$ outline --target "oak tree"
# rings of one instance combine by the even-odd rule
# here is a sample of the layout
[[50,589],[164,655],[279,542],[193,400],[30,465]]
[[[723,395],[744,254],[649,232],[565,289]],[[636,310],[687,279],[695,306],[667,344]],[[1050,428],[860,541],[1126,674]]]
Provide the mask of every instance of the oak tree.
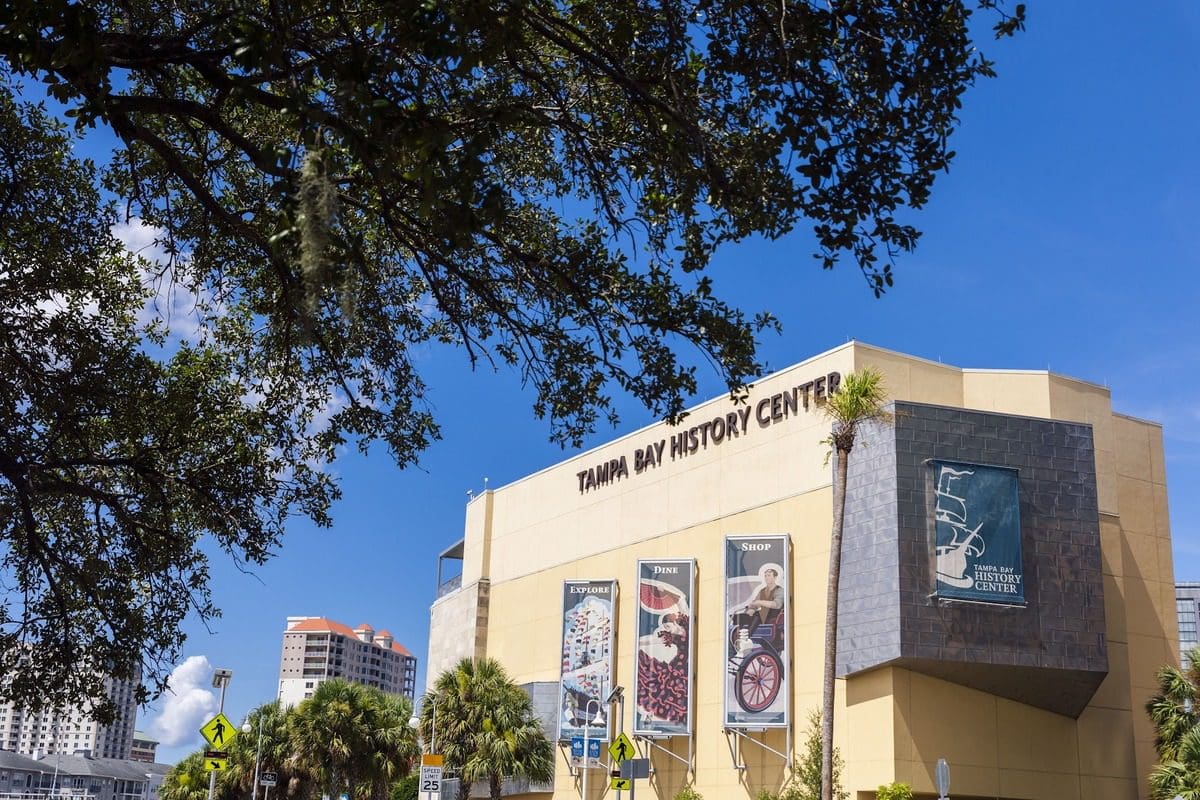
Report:
[[[0,437],[0,541],[5,547],[0,666],[14,676],[1,690],[28,696],[36,682],[76,694],[96,694],[67,675],[86,652],[98,668],[132,655],[155,681],[179,651],[178,621],[190,606],[203,618],[213,615],[200,539],[207,534],[245,563],[260,561],[276,546],[286,515],[301,512],[322,523],[335,490],[318,470],[345,442],[384,442],[398,465],[409,465],[439,432],[413,352],[428,343],[460,346],[473,364],[509,365],[527,381],[556,441],[576,444],[601,421],[615,421],[614,393],[630,394],[657,415],[676,419],[696,385],[697,363],[713,364],[735,393],[761,372],[754,341],[776,323],[768,313],[749,315],[716,297],[704,269],[719,246],[753,237],[778,238],[803,222],[813,227],[816,263],[827,268],[848,257],[876,295],[891,286],[893,259],[915,246],[919,233],[900,212],[922,206],[954,155],[948,144],[967,87],[993,70],[972,39],[991,22],[998,37],[1020,29],[1025,9],[991,0],[570,0],[423,0],[419,2],[13,0],[0,6],[0,86],[9,110],[0,150],[0,321],[7,386]],[[99,125],[117,146],[101,177],[106,196],[155,231],[168,260],[157,270],[196,296],[201,337],[191,342],[138,317],[147,265],[130,264],[106,233],[116,219],[45,114],[15,111],[21,85],[42,87],[80,131]],[[45,310],[49,297],[70,313]]]

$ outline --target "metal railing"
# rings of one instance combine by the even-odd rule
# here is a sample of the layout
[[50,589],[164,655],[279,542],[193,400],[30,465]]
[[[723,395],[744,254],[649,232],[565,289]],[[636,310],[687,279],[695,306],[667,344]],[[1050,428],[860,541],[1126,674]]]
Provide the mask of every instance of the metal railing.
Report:
[[[553,782],[539,782],[531,781],[527,778],[506,778],[502,781],[501,792],[502,797],[535,793],[551,793],[555,790]],[[457,800],[460,780],[456,778],[444,778],[441,784],[441,800]],[[469,797],[473,799],[490,797],[490,790],[487,781],[477,781],[472,785]]]
[[437,597],[440,598],[461,588],[462,580],[461,573],[443,582],[437,589]]

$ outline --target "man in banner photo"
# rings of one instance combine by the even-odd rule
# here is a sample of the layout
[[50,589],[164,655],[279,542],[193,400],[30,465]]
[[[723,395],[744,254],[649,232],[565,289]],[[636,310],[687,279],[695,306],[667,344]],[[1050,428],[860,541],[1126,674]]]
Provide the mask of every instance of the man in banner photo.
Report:
[[951,462],[935,461],[930,464],[933,471],[933,509],[935,533],[934,552],[938,597],[1013,605],[1024,605],[1023,564],[1022,557],[1018,473],[1013,469]]
[[608,708],[604,701],[612,688],[613,610],[615,595],[615,581],[564,581],[563,626],[559,714],[559,740],[583,736],[586,725],[589,738],[608,739]]
[[690,733],[692,641],[691,634],[691,607],[694,594],[694,562],[690,560],[639,561],[638,614],[635,686],[636,701],[634,725],[635,733],[657,735],[685,735]]
[[785,535],[763,536],[727,537],[725,559],[726,585],[725,724],[730,727],[782,727],[788,724],[787,668],[788,664],[787,593],[788,540]]

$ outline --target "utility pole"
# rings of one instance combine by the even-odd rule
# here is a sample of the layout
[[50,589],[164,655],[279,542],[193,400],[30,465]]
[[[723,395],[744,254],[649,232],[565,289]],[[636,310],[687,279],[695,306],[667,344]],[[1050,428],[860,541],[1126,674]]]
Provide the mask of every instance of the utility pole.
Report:
[[[212,684],[214,688],[220,688],[219,714],[223,714],[223,710],[226,690],[228,684],[232,676],[232,671],[227,669],[215,669]],[[216,774],[216,770],[212,770],[210,773],[208,800],[214,800],[215,792]]]

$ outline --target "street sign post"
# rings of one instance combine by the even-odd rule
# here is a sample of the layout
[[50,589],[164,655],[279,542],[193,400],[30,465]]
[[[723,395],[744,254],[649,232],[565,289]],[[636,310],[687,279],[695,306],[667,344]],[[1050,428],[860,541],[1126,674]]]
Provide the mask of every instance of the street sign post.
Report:
[[219,713],[204,724],[200,730],[201,734],[211,747],[219,749],[226,749],[230,743],[237,735],[236,729],[223,713]]
[[208,771],[222,771],[228,768],[228,755],[226,751],[218,750],[206,750],[204,755],[205,761],[205,769]]
[[277,785],[277,774],[273,772],[263,772],[260,777],[260,785],[267,787],[273,787]]
[[419,779],[419,800],[440,800],[441,794],[441,785],[443,769],[443,756],[439,754],[422,755]]
[[[618,761],[619,770],[615,772],[610,785],[612,789],[625,790],[630,791],[630,800],[634,800],[636,787],[635,780],[648,778],[650,773],[650,760],[646,758],[626,758]],[[614,754],[614,761],[617,761],[614,752],[629,752],[633,750],[631,744],[623,751],[618,747],[621,737],[626,737],[623,732],[616,742],[610,748],[610,754]]]
[[950,771],[948,763],[945,758],[939,758],[936,767],[936,784],[939,795],[939,800],[948,800],[949,795],[950,777]]

